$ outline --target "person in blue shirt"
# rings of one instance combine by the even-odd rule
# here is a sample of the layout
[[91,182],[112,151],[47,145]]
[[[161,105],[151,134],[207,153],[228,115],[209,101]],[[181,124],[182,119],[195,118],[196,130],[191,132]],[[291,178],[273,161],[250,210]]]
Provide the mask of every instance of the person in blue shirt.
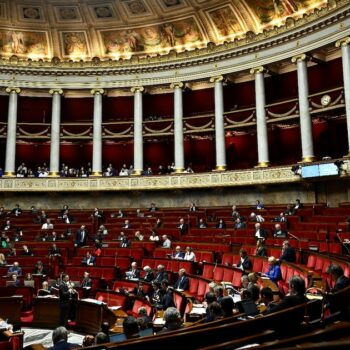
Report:
[[265,275],[270,278],[271,281],[275,283],[282,279],[281,270],[277,260],[275,257],[272,256],[268,258],[268,263],[269,265],[268,270]]

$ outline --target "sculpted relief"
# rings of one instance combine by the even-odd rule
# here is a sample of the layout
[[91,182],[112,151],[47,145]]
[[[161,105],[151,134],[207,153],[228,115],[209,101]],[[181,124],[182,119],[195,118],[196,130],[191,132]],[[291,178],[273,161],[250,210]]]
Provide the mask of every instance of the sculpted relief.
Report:
[[63,32],[62,35],[62,42],[65,56],[84,56],[88,55],[88,50],[86,38],[84,32]]
[[102,39],[104,54],[108,55],[117,53],[121,54],[125,53],[142,52],[150,53],[171,47],[178,47],[203,42],[203,37],[194,19],[190,18],[186,19],[162,24],[124,30],[100,31]]

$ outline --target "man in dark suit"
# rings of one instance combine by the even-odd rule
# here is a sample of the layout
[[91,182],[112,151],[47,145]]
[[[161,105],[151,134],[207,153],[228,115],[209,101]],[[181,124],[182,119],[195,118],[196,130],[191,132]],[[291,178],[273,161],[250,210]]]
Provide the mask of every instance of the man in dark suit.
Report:
[[272,231],[273,237],[278,238],[285,238],[287,237],[287,233],[284,229],[283,231],[280,224],[275,224],[275,229]]
[[294,248],[290,245],[289,241],[284,241],[282,247],[282,254],[279,259],[279,261],[283,261],[295,263],[296,261],[296,254]]
[[[282,310],[302,304],[308,302],[308,300],[305,296],[305,283],[304,279],[299,276],[295,275],[289,279],[289,293],[279,302],[272,308],[266,312],[267,314],[275,312]],[[303,319],[304,314],[300,315]]]
[[131,264],[131,268],[130,270],[126,272],[126,279],[137,280],[140,278],[140,272],[138,268],[137,269],[137,264],[136,262],[132,262]]
[[125,220],[125,221],[122,227],[124,229],[131,229],[132,227],[131,222],[130,224],[129,220]]
[[180,222],[178,227],[180,230],[180,235],[182,235],[187,234],[188,230],[188,224],[186,224],[183,218],[180,218]]
[[300,199],[296,199],[296,202],[294,206],[294,210],[303,209],[304,207],[303,203],[301,203]]
[[72,298],[72,294],[74,290],[71,288],[68,275],[63,275],[61,284],[59,286],[59,295],[60,317],[60,325],[65,326],[67,326],[66,325],[68,321],[68,315],[70,310],[70,306]]
[[76,246],[85,246],[86,244],[88,234],[88,230],[86,229],[85,225],[81,225],[81,228],[77,231],[75,243]]
[[174,289],[182,291],[187,291],[189,288],[189,279],[186,275],[186,270],[184,269],[180,269],[178,275],[179,273],[179,277],[178,279],[175,283],[174,285]]
[[82,260],[82,265],[87,266],[95,266],[96,264],[96,258],[93,256],[92,256],[90,252],[87,252],[85,257]]
[[91,280],[89,272],[84,272],[84,277],[82,281],[80,286],[83,288],[91,288],[92,286],[92,280]]
[[335,282],[334,286],[331,290],[331,292],[338,292],[338,291],[347,287],[350,285],[350,279],[345,276],[344,275],[344,271],[342,267],[338,265],[334,264],[333,264],[329,266],[329,272]]
[[267,232],[266,230],[262,228],[260,223],[256,223],[255,226],[255,230],[254,235],[256,239],[265,240],[266,240],[267,236]]
[[15,216],[20,216],[22,214],[22,210],[19,205],[20,204],[16,204],[15,208],[12,209],[11,214]]
[[49,257],[54,256],[61,256],[61,252],[59,246],[58,248],[56,244],[52,244],[52,246],[48,253]]
[[181,252],[181,248],[180,246],[176,246],[175,250],[171,256],[172,259],[179,260],[183,260],[185,255],[185,254],[182,250]]
[[52,336],[53,346],[48,349],[51,350],[66,350],[76,348],[80,348],[81,346],[77,344],[71,343],[68,342],[68,332],[66,328],[61,326],[57,328],[53,331]]
[[240,253],[240,260],[237,264],[233,264],[233,268],[234,267],[240,268],[243,272],[247,274],[252,271],[252,267],[253,267],[252,263],[248,256],[247,251],[243,249],[241,249],[239,253]]
[[166,271],[164,265],[158,265],[157,268],[157,272],[155,277],[153,281],[153,282],[157,282],[160,283],[164,280],[168,280],[168,276]]

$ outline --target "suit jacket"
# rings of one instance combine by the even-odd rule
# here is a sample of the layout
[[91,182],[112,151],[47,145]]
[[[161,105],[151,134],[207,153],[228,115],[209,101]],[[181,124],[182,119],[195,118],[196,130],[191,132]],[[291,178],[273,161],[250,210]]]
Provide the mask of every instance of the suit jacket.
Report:
[[129,270],[127,275],[126,276],[127,279],[139,279],[140,277],[140,271],[136,269],[137,270],[131,270],[133,269]]
[[60,306],[67,307],[69,304],[71,298],[71,294],[69,291],[69,289],[66,283],[61,283],[59,286],[59,302]]
[[334,292],[336,292],[340,290],[345,288],[350,285],[350,279],[343,275],[337,279],[335,284],[331,291]]
[[84,257],[82,260],[82,264],[89,266],[95,266],[96,264],[96,257],[92,256],[89,257],[91,258]]
[[177,289],[183,290],[185,291],[189,289],[189,278],[187,276],[183,276],[179,278],[174,285],[174,288]]
[[180,260],[184,259],[185,253],[180,251],[181,252],[177,252],[173,255],[173,259],[177,259]]
[[281,229],[282,230],[278,230],[274,229],[272,233],[273,233],[273,237],[282,238],[286,238],[287,236],[287,232]]
[[168,275],[166,271],[160,271],[162,272],[158,272],[155,277],[153,281],[153,282],[157,282],[161,283],[164,280],[168,280]]
[[267,231],[265,229],[261,228],[259,230],[255,230],[254,236],[257,238],[259,237],[256,236],[258,231],[259,231],[260,237],[264,238],[265,240],[267,237]]
[[149,272],[147,272],[143,278],[144,281],[149,282],[153,281],[155,277],[153,272],[151,271]]
[[287,247],[283,252],[280,258],[278,259],[281,261],[292,262],[296,262],[296,255],[295,250],[291,247]]
[[242,263],[240,259],[239,264],[238,262],[237,267],[242,269],[244,271],[251,271],[253,266],[251,261],[248,256],[246,256],[243,261]]
[[180,228],[180,233],[181,235],[186,234],[187,234],[188,230],[188,224],[185,223],[178,226],[179,230]]
[[274,307],[267,312],[268,313],[276,312],[282,310],[302,304],[308,302],[308,299],[303,295],[287,295],[278,303],[276,303]]
[[92,280],[89,278],[85,278],[82,280],[81,287],[84,288],[91,288],[92,286]]
[[220,223],[220,222],[216,224],[216,228],[223,229],[227,228],[226,227],[226,223],[224,222]]
[[88,232],[85,228],[85,230],[80,229],[77,231],[76,238],[76,244],[77,244],[81,246],[87,245],[86,244],[88,234]]

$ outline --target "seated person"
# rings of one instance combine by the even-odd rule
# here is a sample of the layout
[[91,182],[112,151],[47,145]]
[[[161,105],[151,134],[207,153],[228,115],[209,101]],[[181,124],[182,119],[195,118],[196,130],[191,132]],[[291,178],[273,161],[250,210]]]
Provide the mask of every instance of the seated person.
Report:
[[37,294],[37,296],[46,296],[51,294],[51,288],[49,288],[49,285],[47,281],[44,281],[43,280],[42,285],[41,289],[38,289]]
[[171,242],[167,235],[163,235],[162,237],[163,243],[161,247],[162,248],[170,249],[171,247]]
[[257,240],[256,249],[255,254],[256,256],[267,257],[267,250],[265,246],[265,244],[263,240]]
[[150,327],[150,324],[152,327],[152,320],[147,314],[147,310],[145,307],[141,307],[138,309],[138,313],[137,322],[139,326],[140,330],[142,330],[146,329]]
[[131,316],[129,316],[125,318],[123,322],[123,330],[126,337],[126,339],[132,339],[139,338],[140,336],[139,330],[139,326],[137,321],[135,317]]
[[278,215],[280,216],[275,217],[273,221],[278,222],[287,222],[287,218],[286,218],[284,213],[282,212]]
[[143,279],[145,282],[149,282],[153,281],[155,276],[154,275],[154,274],[152,270],[149,266],[146,266],[142,269],[145,271],[145,275],[144,275]]
[[158,234],[154,231],[152,231],[150,236],[149,239],[151,241],[155,242],[159,242],[159,238]]
[[278,222],[276,225],[275,223],[275,227],[273,231],[272,230],[273,237],[278,238],[286,238],[287,236],[287,232],[284,230],[282,230],[281,226]]
[[170,287],[169,284],[167,280],[164,280],[162,283],[162,294],[161,304],[158,306],[160,307],[164,310],[165,310],[170,307],[175,307],[174,298],[174,289],[171,285]]
[[96,264],[96,258],[89,252],[87,252],[85,257],[82,260],[82,265],[85,266],[95,266]]
[[295,215],[295,211],[294,207],[290,204],[288,204],[286,210],[282,213],[286,216]]
[[15,216],[20,216],[22,214],[22,210],[19,205],[20,204],[16,204],[15,206],[16,207],[11,210],[11,214]]
[[7,264],[5,256],[3,253],[0,253],[0,266],[3,266]]
[[147,299],[148,301],[149,297],[147,292],[146,292],[144,284],[143,285],[142,281],[139,281],[138,285],[134,288],[132,294],[137,297],[140,298]]
[[234,227],[236,229],[245,229],[246,227],[246,223],[242,220],[243,219],[239,217],[235,220]]
[[269,277],[272,282],[276,283],[283,278],[282,277],[282,276],[280,267],[276,258],[272,256],[271,255],[268,259],[268,269],[265,274],[268,278]]
[[131,265],[131,269],[128,271],[126,271],[126,279],[134,280],[138,280],[140,277],[140,272],[137,267],[137,263],[136,262],[132,262]]
[[168,280],[168,275],[166,271],[165,270],[165,266],[161,264],[157,266],[157,272],[153,281],[151,282],[158,282],[160,283],[165,280]]
[[165,310],[163,317],[165,321],[165,328],[161,330],[158,334],[161,334],[182,328],[182,319],[179,311],[174,307],[170,307]]
[[54,243],[49,251],[48,255],[49,257],[54,256],[61,256],[61,252],[59,247],[56,247],[58,246]]
[[7,273],[8,276],[12,276],[12,274],[17,274],[18,276],[22,276],[22,268],[20,267],[18,262],[16,261],[15,261],[12,266],[10,266],[7,272]]
[[90,289],[92,286],[92,279],[90,277],[90,273],[86,271],[85,270],[83,277],[83,279],[80,285],[82,287],[80,288]]
[[194,252],[193,251],[191,247],[187,246],[185,250],[185,254],[183,260],[188,261],[196,262],[194,261],[196,261],[196,257]]
[[261,200],[256,200],[256,205],[255,207],[257,210],[261,210],[265,208],[263,203],[261,202],[259,201]]
[[20,279],[19,279],[17,274],[16,273],[12,273],[10,277],[11,277],[11,281],[10,279],[11,284],[8,284],[9,286],[18,287],[20,286]]
[[179,223],[180,224],[176,227],[180,230],[180,235],[184,235],[188,233],[188,224],[186,224],[183,218],[180,218]]
[[198,224],[198,228],[201,229],[207,228],[207,224],[202,217],[201,219],[200,217]]
[[172,253],[171,258],[177,260],[183,260],[183,259],[185,255],[185,253],[181,251],[181,247],[180,246],[176,246],[175,251]]
[[267,236],[267,232],[266,230],[262,228],[260,223],[256,223],[255,226],[254,235],[256,239],[265,240],[266,240]]
[[151,304],[155,307],[157,307],[162,308],[161,304],[163,296],[163,291],[161,288],[161,282],[159,282],[153,281],[152,284],[153,292],[150,299]]
[[125,235],[121,238],[120,243],[120,247],[122,248],[126,248],[130,247],[131,243],[127,236],[124,234]]
[[296,306],[300,304],[306,303],[308,300],[305,296],[305,283],[304,279],[299,276],[292,276],[289,280],[289,293],[279,302],[275,304],[277,305],[270,310],[266,312],[268,314],[274,312],[275,312],[288,308]]
[[142,235],[140,231],[136,231],[135,234],[135,240],[138,241],[142,241],[144,240],[144,236]]
[[248,273],[251,272],[253,266],[251,261],[248,255],[246,250],[242,249],[241,249],[239,253],[240,253],[240,260],[237,264],[233,264],[232,266],[238,268],[240,268],[244,273]]
[[50,219],[46,219],[46,222],[43,223],[41,228],[42,230],[46,230],[53,229],[54,228],[53,224],[52,224]]
[[224,317],[224,318],[233,316],[233,312],[234,304],[233,298],[230,296],[224,296],[222,299],[220,304],[222,312],[222,317]]
[[48,273],[47,269],[44,266],[41,260],[37,261],[36,265],[35,265],[33,273],[35,274],[42,275],[46,276]]
[[28,256],[32,256],[34,255],[32,251],[31,250],[30,251],[28,247],[29,246],[23,245],[23,250],[22,255]]
[[181,268],[178,273],[178,279],[175,283],[174,285],[174,289],[181,291],[187,291],[189,288],[189,279],[186,274],[186,270],[182,268]]
[[226,224],[224,220],[223,219],[219,219],[219,220],[216,225],[216,228],[221,229],[226,229]]
[[294,264],[296,261],[296,254],[294,248],[290,245],[289,241],[284,241],[282,247],[282,254],[279,258],[279,261],[293,262]]
[[11,333],[13,329],[13,325],[8,323],[7,322],[7,321],[1,318],[0,319],[0,330],[3,331],[11,331]]
[[265,221],[265,219],[261,216],[263,215],[257,214],[254,212],[253,211],[250,215],[250,218],[249,218],[251,222],[260,222],[260,223]]
[[274,302],[274,298],[272,289],[269,287],[263,287],[260,291],[260,302],[259,307],[260,313],[265,314],[271,312],[275,305],[276,305]]
[[157,205],[155,203],[151,203],[149,210],[150,212],[154,212],[159,210],[159,208],[155,206]]
[[132,227],[132,226],[129,220],[125,220],[124,224],[122,226],[123,229],[131,229]]
[[48,348],[50,350],[66,350],[80,347],[80,345],[71,343],[68,342],[68,332],[66,328],[62,326],[60,326],[53,331],[52,336],[53,346]]
[[344,271],[342,267],[336,264],[333,264],[329,266],[329,270],[328,271],[331,275],[335,283],[333,288],[331,288],[331,292],[333,293],[345,288],[350,285],[350,279],[345,276],[344,275]]
[[304,207],[305,206],[301,203],[300,199],[296,199],[294,207],[294,210],[303,209]]

